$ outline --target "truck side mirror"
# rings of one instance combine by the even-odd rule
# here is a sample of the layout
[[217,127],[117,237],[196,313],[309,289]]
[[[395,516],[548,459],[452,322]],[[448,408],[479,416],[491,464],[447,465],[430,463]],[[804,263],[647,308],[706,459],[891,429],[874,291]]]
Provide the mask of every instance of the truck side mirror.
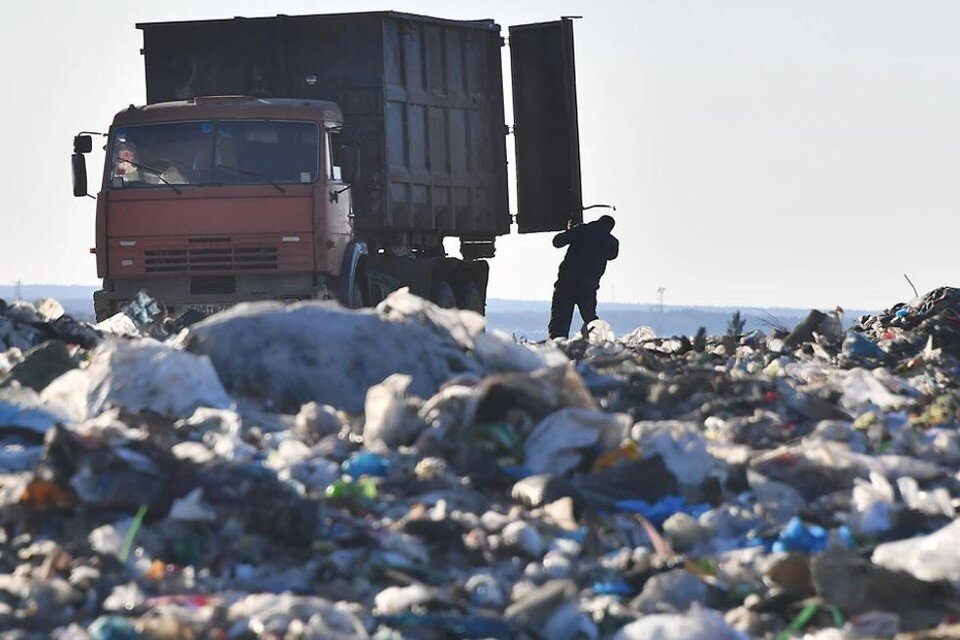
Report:
[[92,148],[92,137],[89,135],[77,135],[74,139],[74,154],[85,154],[91,152]]
[[76,197],[83,197],[87,196],[87,178],[85,157],[80,153],[74,153],[71,159],[72,163],[73,185],[73,195]]

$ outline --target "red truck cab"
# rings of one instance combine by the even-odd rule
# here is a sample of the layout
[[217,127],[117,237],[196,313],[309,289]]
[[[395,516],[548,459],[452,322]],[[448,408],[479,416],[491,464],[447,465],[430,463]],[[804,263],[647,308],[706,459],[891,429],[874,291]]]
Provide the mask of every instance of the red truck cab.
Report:
[[339,132],[344,122],[339,107],[333,102],[297,99],[273,99],[227,96],[163,103],[127,109],[117,114],[108,133],[106,165],[97,204],[96,237],[97,270],[105,285],[94,297],[98,319],[112,315],[141,290],[148,290],[173,313],[192,306],[208,312],[242,300],[331,298],[352,237],[349,186],[343,180],[339,158]]

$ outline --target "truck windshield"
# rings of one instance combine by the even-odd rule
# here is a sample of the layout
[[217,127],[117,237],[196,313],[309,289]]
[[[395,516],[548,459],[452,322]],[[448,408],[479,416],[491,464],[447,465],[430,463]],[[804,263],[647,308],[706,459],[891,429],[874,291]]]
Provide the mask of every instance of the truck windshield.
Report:
[[275,121],[219,120],[141,125],[118,128],[112,133],[109,184],[115,188],[146,187],[163,188],[172,185],[205,185],[288,184],[309,183],[316,180],[319,172],[319,126],[311,122]]

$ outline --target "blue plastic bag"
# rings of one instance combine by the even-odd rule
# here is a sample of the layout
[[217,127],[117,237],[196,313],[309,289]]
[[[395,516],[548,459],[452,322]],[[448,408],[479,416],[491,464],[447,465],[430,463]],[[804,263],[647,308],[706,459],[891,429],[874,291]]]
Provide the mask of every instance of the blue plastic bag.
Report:
[[655,526],[660,527],[671,516],[677,513],[685,513],[695,518],[710,510],[711,506],[707,504],[688,504],[684,498],[677,496],[668,496],[652,504],[642,500],[624,500],[616,503],[617,510],[638,513],[648,519]]

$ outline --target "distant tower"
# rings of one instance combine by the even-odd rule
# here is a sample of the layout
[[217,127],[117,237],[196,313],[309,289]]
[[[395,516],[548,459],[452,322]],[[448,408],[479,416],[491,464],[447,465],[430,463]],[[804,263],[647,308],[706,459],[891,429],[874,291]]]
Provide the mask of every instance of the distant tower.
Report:
[[664,301],[665,287],[661,286],[657,290],[658,318],[656,332],[659,337],[662,333],[663,329],[664,311]]
[[18,302],[22,300],[22,281],[18,279],[15,283],[15,298]]

